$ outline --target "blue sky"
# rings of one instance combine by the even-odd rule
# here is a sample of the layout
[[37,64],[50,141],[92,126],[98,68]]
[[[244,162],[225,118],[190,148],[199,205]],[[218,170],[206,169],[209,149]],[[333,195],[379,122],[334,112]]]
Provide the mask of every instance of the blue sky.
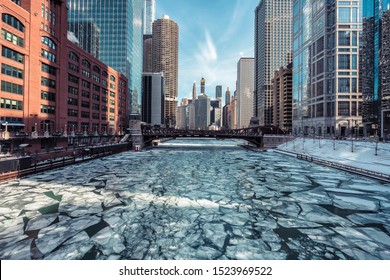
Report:
[[196,81],[199,95],[200,87],[200,80],[203,75],[206,80],[206,94],[215,99],[215,85],[223,85],[223,95],[229,85],[232,95],[235,89],[237,63],[241,56],[246,57],[253,57],[254,41],[254,11],[260,0],[156,0],[156,18],[161,18],[164,14],[168,16],[179,25],[179,94],[178,98],[179,104],[182,98],[192,96],[192,83]]

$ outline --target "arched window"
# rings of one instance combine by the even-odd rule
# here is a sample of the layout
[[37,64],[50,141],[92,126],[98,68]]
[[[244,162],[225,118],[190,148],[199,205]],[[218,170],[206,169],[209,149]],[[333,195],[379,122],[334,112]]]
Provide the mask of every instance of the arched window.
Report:
[[52,41],[49,37],[43,36],[42,39],[42,43],[49,47],[50,48],[54,50],[56,49],[56,45],[53,40]]
[[96,66],[93,66],[93,71],[100,74],[100,68]]
[[78,62],[79,61],[79,57],[74,52],[70,51],[69,54],[69,58],[74,61]]
[[112,74],[110,77],[110,80],[115,82],[116,79],[115,78]]
[[24,25],[18,19],[13,16],[9,14],[4,13],[3,15],[2,13],[2,21],[7,24],[17,29],[22,32],[24,32]]
[[107,78],[108,77],[108,73],[105,71],[103,71],[102,74],[103,77]]
[[85,59],[83,59],[82,64],[84,67],[89,68],[91,67],[91,65],[89,61]]

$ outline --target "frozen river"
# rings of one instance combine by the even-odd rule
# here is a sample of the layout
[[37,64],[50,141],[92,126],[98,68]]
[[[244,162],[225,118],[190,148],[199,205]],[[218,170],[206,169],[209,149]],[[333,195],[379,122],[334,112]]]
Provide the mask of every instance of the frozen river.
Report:
[[176,140],[140,153],[128,152],[0,184],[0,259],[222,259],[390,259],[390,185],[355,175],[316,165],[272,152],[255,153],[236,146],[236,141],[198,140]]

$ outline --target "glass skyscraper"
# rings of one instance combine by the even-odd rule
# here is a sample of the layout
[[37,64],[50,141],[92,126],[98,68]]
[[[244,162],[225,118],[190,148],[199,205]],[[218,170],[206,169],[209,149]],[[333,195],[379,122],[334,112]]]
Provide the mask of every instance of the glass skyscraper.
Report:
[[254,115],[258,118],[261,125],[271,125],[273,118],[273,112],[272,110],[273,104],[272,95],[273,97],[272,81],[275,71],[291,62],[292,42],[292,4],[293,0],[260,0],[255,12],[255,78]]
[[[390,122],[390,118],[385,118],[384,110],[388,111],[387,104],[384,100],[383,92],[386,90],[383,86],[383,82],[382,69],[383,69],[381,61],[386,56],[384,43],[382,39],[384,34],[389,34],[389,30],[385,30],[386,26],[383,22],[384,15],[390,11],[390,0],[364,0],[363,25],[363,31],[361,48],[362,56],[361,66],[362,78],[363,110],[363,120],[365,133],[375,135],[384,135],[384,127],[386,123]],[[390,131],[390,127],[385,129]]]
[[144,34],[147,35],[152,35],[153,27],[153,23],[155,19],[155,0],[145,0],[144,19]]
[[297,133],[322,135],[327,134],[347,136],[361,129],[361,94],[359,88],[359,43],[362,24],[362,1],[320,0],[294,0],[293,12],[294,16],[293,26],[294,38],[293,50],[294,55],[293,62],[293,133]]
[[86,21],[94,22],[100,30],[99,59],[106,64],[125,75],[129,80],[129,111],[136,111],[140,100],[139,95],[141,90],[142,80],[142,69],[143,63],[142,59],[143,45],[143,18],[144,0],[130,0],[122,1],[100,0],[67,0],[68,10],[69,30],[75,30],[74,25],[78,25]]

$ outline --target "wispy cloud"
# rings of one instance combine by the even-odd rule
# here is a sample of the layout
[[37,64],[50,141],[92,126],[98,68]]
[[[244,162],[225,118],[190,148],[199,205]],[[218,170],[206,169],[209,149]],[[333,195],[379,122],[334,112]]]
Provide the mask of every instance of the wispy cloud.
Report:
[[209,32],[206,29],[205,34],[205,42],[203,43],[198,43],[198,47],[196,57],[199,63],[207,63],[217,61],[218,58],[217,49]]

